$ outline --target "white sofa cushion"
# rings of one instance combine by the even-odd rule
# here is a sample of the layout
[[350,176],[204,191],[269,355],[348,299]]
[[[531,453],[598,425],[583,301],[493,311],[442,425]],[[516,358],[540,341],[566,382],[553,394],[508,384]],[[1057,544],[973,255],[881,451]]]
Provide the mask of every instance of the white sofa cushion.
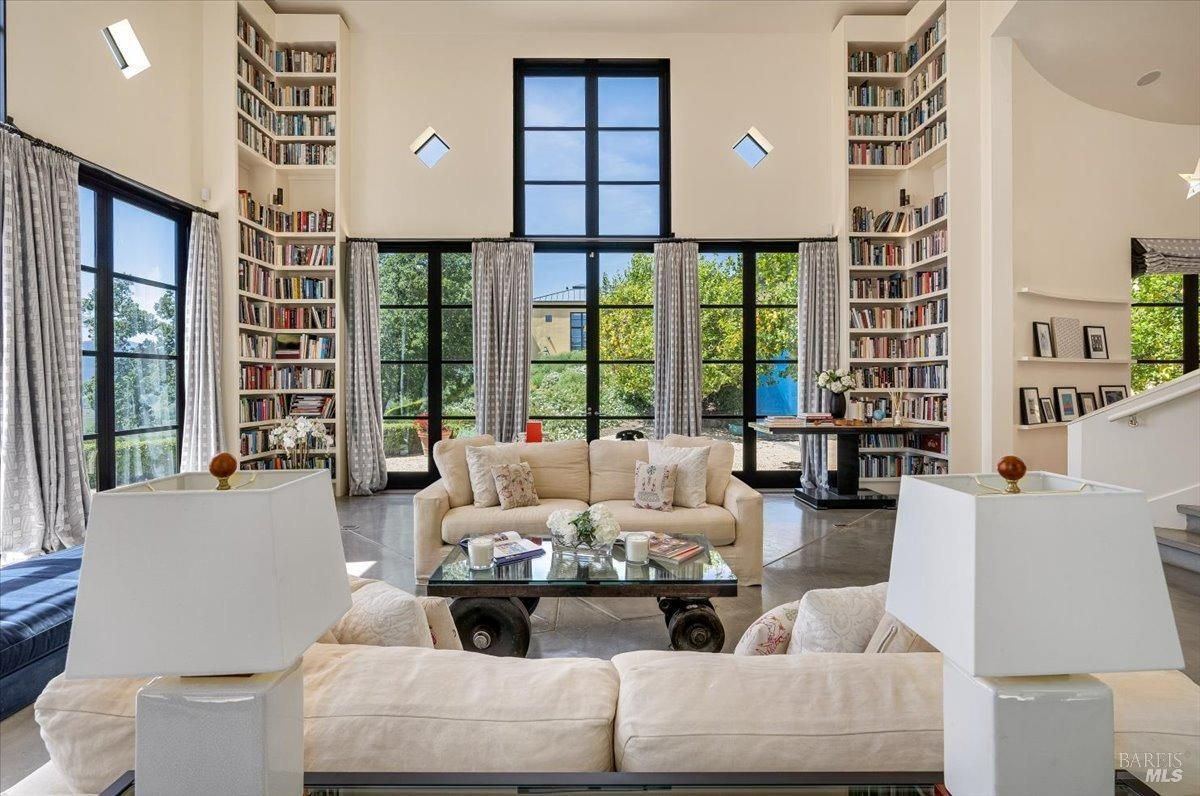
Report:
[[465,451],[467,446],[493,445],[495,441],[491,435],[482,435],[474,437],[448,439],[436,442],[433,448],[433,458],[449,497],[449,503],[452,508],[471,505],[473,501],[473,495]]
[[590,483],[588,455],[588,442],[581,440],[569,440],[560,442],[523,443],[514,445],[520,460],[529,464],[533,472],[535,488],[539,499],[552,498],[568,499],[588,502],[590,495]]
[[447,543],[456,543],[466,536],[504,531],[516,531],[524,535],[549,536],[549,530],[545,522],[554,511],[564,509],[581,512],[589,507],[585,501],[559,498],[542,499],[539,492],[539,505],[514,508],[504,510],[500,506],[477,508],[471,505],[453,508],[445,514],[441,526],[442,540]]
[[492,467],[503,464],[516,464],[520,461],[518,452],[512,444],[498,444],[487,446],[468,446],[464,450],[473,497],[473,505],[481,508],[495,506],[500,504]]
[[607,500],[603,503],[608,506],[624,531],[655,531],[671,534],[702,534],[715,546],[732,545],[736,537],[735,521],[733,515],[722,506],[706,505],[700,508],[674,508],[670,513],[635,507],[632,500]]
[[809,590],[801,599],[787,652],[790,656],[805,653],[863,653],[884,615],[887,584],[881,583],[870,586]]
[[709,448],[705,447],[685,448],[667,447],[658,442],[651,441],[649,445],[649,462],[654,465],[672,465],[676,467],[675,489],[672,502],[676,507],[691,508],[701,508],[706,502],[706,490]]
[[667,447],[709,447],[708,470],[706,485],[707,502],[716,505],[723,504],[724,494],[732,476],[736,451],[732,443],[726,440],[715,440],[704,436],[692,437],[670,433],[661,443]]
[[647,440],[634,440],[596,439],[589,444],[589,461],[591,485],[591,502],[596,503],[623,500],[631,501],[633,497],[633,484],[636,461],[649,461],[649,446]]
[[330,639],[337,644],[359,644],[383,646],[407,646],[434,648],[434,642],[426,612],[420,600],[413,595],[382,581],[367,581],[354,588],[351,607],[321,640]]

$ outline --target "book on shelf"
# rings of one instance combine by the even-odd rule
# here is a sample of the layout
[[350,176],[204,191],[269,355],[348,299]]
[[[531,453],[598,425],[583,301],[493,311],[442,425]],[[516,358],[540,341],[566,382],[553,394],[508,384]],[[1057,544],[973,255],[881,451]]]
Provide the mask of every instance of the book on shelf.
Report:
[[332,418],[334,413],[334,398],[326,395],[305,395],[301,394],[292,396],[288,414],[295,416],[300,416],[324,418]]
[[[489,535],[494,544],[494,562],[497,567],[537,557],[544,555],[545,551],[541,545],[523,537],[517,531],[505,531]],[[466,552],[471,536],[462,538],[457,544]]]
[[655,532],[622,532],[614,542],[614,546],[625,546],[626,538],[630,533],[642,533],[648,537],[649,556],[652,561],[662,564],[675,564],[688,560],[704,550],[704,546],[693,541]]

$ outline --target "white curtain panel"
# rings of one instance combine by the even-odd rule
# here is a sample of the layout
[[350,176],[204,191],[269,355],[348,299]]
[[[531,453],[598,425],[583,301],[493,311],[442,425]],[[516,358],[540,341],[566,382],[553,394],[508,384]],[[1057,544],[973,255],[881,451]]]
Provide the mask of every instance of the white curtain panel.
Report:
[[701,368],[698,267],[698,246],[696,242],[673,241],[655,244],[654,285],[654,400],[655,436],[661,439],[671,434],[701,435]]
[[211,458],[223,449],[220,376],[221,372],[221,314],[220,309],[221,253],[217,218],[204,213],[193,211],[190,228],[185,299],[184,340],[184,406],[180,471],[207,471]]
[[508,442],[524,431],[527,422],[531,343],[531,309],[533,245],[527,242],[509,241],[479,241],[472,244],[473,291],[473,334],[477,424],[479,433],[492,435],[499,441]]
[[384,448],[382,384],[380,358],[379,287],[378,244],[367,241],[354,241],[349,244],[350,259],[347,299],[347,346],[346,427],[349,489],[351,495],[369,495],[385,488],[387,484],[387,466]]
[[[828,411],[830,404],[830,394],[816,385],[815,373],[838,366],[839,328],[838,321],[838,249],[836,240],[800,242],[797,293],[798,317],[798,406],[800,412]],[[825,485],[827,467],[826,438],[820,435],[809,435],[805,438],[802,482],[807,489]]]
[[0,561],[7,562],[83,543],[90,498],[83,453],[81,393],[81,334],[79,248],[78,163],[68,156],[33,144],[12,133],[0,132],[0,270],[2,274],[2,363],[0,387]]

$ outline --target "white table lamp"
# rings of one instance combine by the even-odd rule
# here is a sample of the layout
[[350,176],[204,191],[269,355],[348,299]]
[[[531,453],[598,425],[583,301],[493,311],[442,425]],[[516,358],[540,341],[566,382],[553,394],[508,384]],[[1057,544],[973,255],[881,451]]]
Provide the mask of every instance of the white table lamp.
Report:
[[1113,719],[1111,690],[1088,673],[1183,668],[1183,657],[1144,493],[1043,472],[1024,473],[1024,464],[1009,456],[1001,469],[1011,481],[1020,481],[1021,494],[1005,494],[1005,481],[993,474],[904,477],[901,486],[886,609],[930,642],[944,655],[944,763],[946,788],[955,796],[998,796],[1002,794],[1111,795],[1113,788]]
[[303,652],[350,608],[350,596],[331,482],[327,471],[240,472],[234,489],[218,492],[212,475],[186,473],[97,493],[93,499],[66,664],[68,678],[157,676],[138,693],[135,767],[139,793],[186,793],[300,794],[302,790],[303,758],[302,687],[299,660]]

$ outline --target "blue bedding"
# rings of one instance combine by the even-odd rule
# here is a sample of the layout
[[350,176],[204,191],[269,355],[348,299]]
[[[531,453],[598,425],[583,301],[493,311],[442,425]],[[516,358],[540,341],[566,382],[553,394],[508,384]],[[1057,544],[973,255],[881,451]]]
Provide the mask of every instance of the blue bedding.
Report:
[[49,679],[62,671],[69,637],[83,550],[80,546],[0,568],[0,705],[0,719],[34,701]]

